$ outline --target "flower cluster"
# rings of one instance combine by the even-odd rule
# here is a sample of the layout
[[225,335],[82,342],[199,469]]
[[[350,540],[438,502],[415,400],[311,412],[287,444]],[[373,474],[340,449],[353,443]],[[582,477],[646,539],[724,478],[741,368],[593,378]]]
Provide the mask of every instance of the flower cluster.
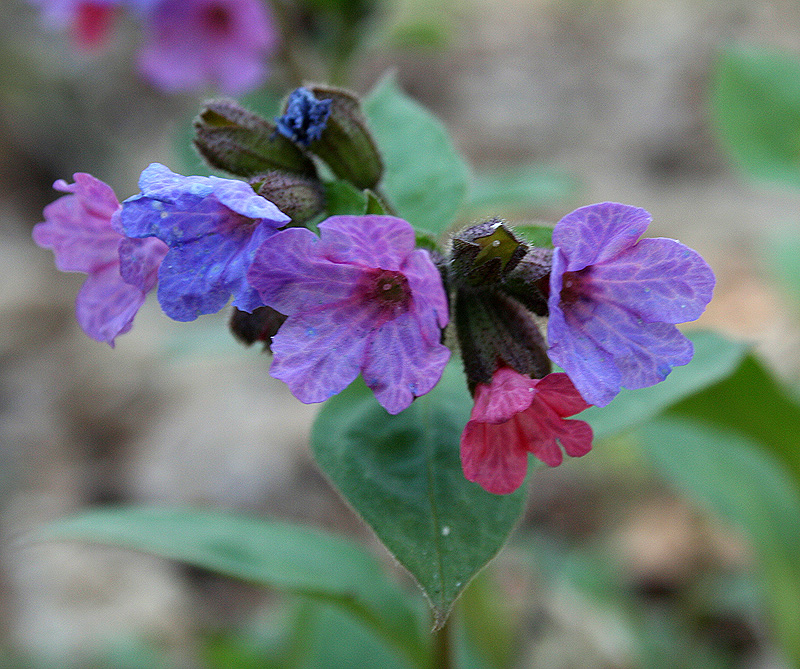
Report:
[[267,7],[262,0],[32,0],[42,6],[46,22],[57,28],[67,28],[72,32],[77,45],[86,49],[99,48],[108,38],[116,12],[127,9],[143,23],[144,43],[137,57],[140,73],[156,87],[166,92],[202,91],[209,86],[230,95],[245,93],[256,88],[264,82],[267,72],[266,60],[277,44],[277,32]]
[[[587,422],[571,418],[591,405],[606,406],[623,387],[640,388],[661,382],[674,366],[688,363],[693,345],[674,325],[698,318],[711,298],[715,277],[701,256],[671,239],[640,239],[651,219],[644,209],[608,202],[582,207],[562,218],[552,230],[552,248],[529,246],[497,219],[468,228],[453,237],[449,255],[416,247],[415,231],[407,221],[384,212],[328,216],[317,164],[323,160],[331,172],[364,190],[382,208],[371,187],[381,179],[383,165],[355,98],[346,92],[318,87],[294,92],[276,126],[224,100],[209,104],[198,119],[196,144],[212,164],[249,180],[177,175],[161,164],[152,164],[141,173],[139,193],[120,204],[109,186],[87,174],[75,174],[75,184],[55,183],[66,195],[45,208],[45,221],[34,228],[35,242],[54,251],[59,269],[89,274],[75,306],[79,322],[88,335],[113,345],[116,336],[129,330],[136,312],[157,282],[158,301],[167,316],[182,322],[221,310],[230,300],[235,310],[231,329],[247,343],[262,339],[273,355],[270,373],[304,403],[321,402],[346,388],[359,374],[389,414],[398,414],[436,385],[451,354],[443,339],[451,317],[474,405],[460,442],[464,475],[491,493],[506,494],[520,487],[526,475],[529,453],[551,467],[589,452],[593,434]],[[565,371],[552,373],[553,362]]]

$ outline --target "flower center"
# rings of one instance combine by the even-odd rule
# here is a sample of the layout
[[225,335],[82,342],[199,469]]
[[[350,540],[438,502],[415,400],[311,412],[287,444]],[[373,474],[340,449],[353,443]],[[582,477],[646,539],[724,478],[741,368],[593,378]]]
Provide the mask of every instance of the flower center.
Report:
[[411,303],[411,293],[407,278],[401,273],[397,271],[381,269],[372,269],[366,276],[360,288],[362,299],[378,307],[383,317],[388,319],[396,317],[408,310]]
[[586,300],[589,295],[589,282],[590,266],[581,270],[564,272],[562,276],[562,287],[560,295],[561,304],[567,306],[572,306],[581,301]]
[[203,16],[203,20],[209,31],[217,33],[225,33],[229,31],[232,23],[232,18],[228,8],[221,3],[211,3],[205,10]]

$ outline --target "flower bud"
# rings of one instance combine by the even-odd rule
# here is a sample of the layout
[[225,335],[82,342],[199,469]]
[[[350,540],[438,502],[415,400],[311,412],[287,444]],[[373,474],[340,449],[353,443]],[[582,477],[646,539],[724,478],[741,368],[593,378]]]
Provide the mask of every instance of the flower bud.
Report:
[[194,122],[195,136],[193,143],[203,157],[211,166],[239,176],[248,177],[273,170],[282,170],[293,173],[311,176],[315,175],[315,167],[310,158],[290,140],[277,132],[275,125],[259,116],[242,108],[233,100],[221,99],[207,102]]
[[287,317],[268,306],[262,306],[249,313],[234,307],[229,324],[231,331],[239,341],[249,346],[258,341],[263,343],[265,351],[271,352],[270,348],[271,340]]
[[325,200],[323,188],[319,181],[301,176],[274,170],[263,174],[260,174],[250,179],[250,184],[258,194],[274,203],[282,212],[291,217],[293,226],[301,226],[325,210]]
[[454,283],[478,287],[498,286],[510,272],[516,268],[528,250],[528,246],[522,242],[497,218],[466,229],[456,235],[452,240],[451,265]]
[[541,378],[551,371],[551,364],[546,352],[546,345],[538,327],[529,311],[517,301],[496,290],[474,288],[463,286],[456,290],[454,319],[469,389],[473,394],[477,383],[490,384],[495,371],[503,366],[510,367],[520,373],[535,378]]
[[549,281],[551,272],[553,251],[547,248],[531,247],[519,262],[504,278],[502,284],[502,290],[516,299],[531,311],[540,316],[548,316],[548,309]]
[[368,127],[358,99],[353,93],[337,88],[315,85],[296,89],[288,98],[284,114],[276,119],[278,132],[304,146],[323,160],[337,177],[348,181],[360,189],[374,188],[381,179],[383,172],[382,160]]

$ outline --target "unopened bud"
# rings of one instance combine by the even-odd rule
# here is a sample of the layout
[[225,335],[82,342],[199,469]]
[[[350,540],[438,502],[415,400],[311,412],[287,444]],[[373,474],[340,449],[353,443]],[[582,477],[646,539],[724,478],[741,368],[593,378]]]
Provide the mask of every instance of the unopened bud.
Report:
[[193,141],[200,154],[211,166],[239,176],[248,177],[273,170],[283,170],[293,173],[311,176],[315,175],[315,167],[310,158],[292,142],[278,132],[275,125],[263,118],[244,109],[233,100],[221,99],[207,102],[194,122],[195,136]]
[[360,189],[374,188],[379,182],[383,173],[383,164],[378,150],[370,132],[358,98],[350,92],[337,88],[314,85],[296,89],[288,98],[284,114],[276,119],[278,130],[282,135],[306,147],[323,160],[337,177],[348,181]]
[[546,352],[546,345],[539,329],[530,312],[514,299],[494,290],[460,287],[456,292],[454,320],[469,389],[473,393],[478,383],[490,384],[495,371],[502,366],[510,367],[523,374],[536,378],[542,378],[551,371],[551,364]]
[[497,218],[466,229],[456,235],[452,240],[451,264],[454,284],[486,287],[497,286],[518,265],[528,250],[528,246],[522,242]]
[[279,171],[271,171],[257,176],[250,179],[250,184],[258,194],[274,203],[278,208],[292,219],[292,225],[301,226],[324,211],[325,207],[325,200],[323,188],[319,181],[301,176]]
[[287,317],[268,306],[256,308],[251,314],[234,307],[229,324],[232,332],[239,341],[249,346],[258,341],[263,342],[265,351],[270,351],[271,340]]

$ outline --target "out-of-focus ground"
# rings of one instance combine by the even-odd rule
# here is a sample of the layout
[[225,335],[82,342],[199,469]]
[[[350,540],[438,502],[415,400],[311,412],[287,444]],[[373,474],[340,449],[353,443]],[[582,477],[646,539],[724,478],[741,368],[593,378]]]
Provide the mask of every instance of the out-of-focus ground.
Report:
[[[315,408],[302,405],[267,374],[268,359],[235,343],[226,333],[224,313],[184,325],[169,321],[151,299],[113,350],[84,336],[73,320],[73,300],[83,277],[56,272],[50,252],[37,248],[29,239],[55,179],[86,170],[111,183],[121,199],[136,192],[137,174],[152,160],[178,166],[170,136],[198,108],[196,99],[162,97],[137,80],[130,65],[134,32],[123,30],[106,54],[76,57],[62,37],[42,31],[36,11],[18,0],[7,0],[0,28],[0,448],[0,647],[60,662],[117,639],[147,638],[168,649],[176,667],[196,667],[193,643],[196,630],[240,622],[267,600],[260,592],[144,556],[90,546],[25,544],[26,530],[99,502],[187,503],[273,514],[356,535],[380,549],[312,466],[306,443]],[[474,166],[498,166],[534,160],[576,174],[585,187],[571,202],[532,214],[554,221],[578,205],[613,199],[647,208],[655,218],[649,234],[678,238],[707,257],[719,280],[715,298],[698,324],[752,341],[780,375],[795,382],[800,372],[798,312],[765,270],[762,236],[774,228],[800,222],[800,194],[751,184],[731,167],[717,143],[708,116],[708,81],[717,48],[733,39],[800,49],[800,6],[788,1],[723,2],[647,0],[581,2],[473,0],[455,4],[456,37],[446,51],[373,53],[357,74],[356,86],[365,91],[386,67],[397,67],[404,88],[441,116]],[[537,472],[525,524],[574,541],[600,535],[629,568],[627,578],[646,594],[679,586],[709,563],[739,567],[750,559],[747,548],[737,536],[711,524],[639,473],[628,479],[619,471],[601,479],[603,454],[593,453],[585,465]],[[526,656],[546,667],[629,666],[601,613],[552,592],[541,597],[553,631]],[[730,643],[742,642],[741,666],[780,666],[759,621],[738,621]]]

